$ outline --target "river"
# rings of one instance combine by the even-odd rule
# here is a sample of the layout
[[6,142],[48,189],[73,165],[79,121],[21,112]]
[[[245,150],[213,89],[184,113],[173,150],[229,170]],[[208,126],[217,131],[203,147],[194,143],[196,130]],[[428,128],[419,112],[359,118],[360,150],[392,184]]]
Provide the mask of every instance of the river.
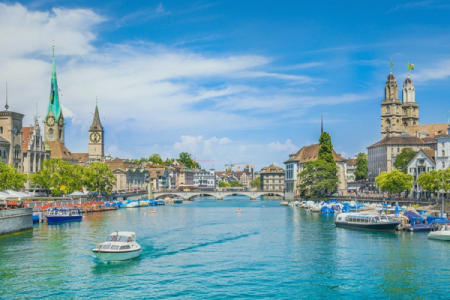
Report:
[[[36,224],[33,231],[0,237],[0,298],[7,299],[227,299],[235,298],[274,299],[352,299],[409,298],[426,299],[435,298],[448,299],[450,290],[450,242],[427,240],[427,233],[380,233],[357,231],[335,227],[333,217],[307,212],[298,208],[281,207],[279,200],[268,199],[252,201],[244,197],[229,197],[222,201],[206,197],[176,205],[155,207],[156,213],[150,214],[150,208],[128,209],[86,214],[82,222],[56,225]],[[100,264],[92,257],[91,249],[115,230],[135,231],[144,253],[138,258],[127,262]],[[239,208],[243,211],[239,214],[235,212]]]

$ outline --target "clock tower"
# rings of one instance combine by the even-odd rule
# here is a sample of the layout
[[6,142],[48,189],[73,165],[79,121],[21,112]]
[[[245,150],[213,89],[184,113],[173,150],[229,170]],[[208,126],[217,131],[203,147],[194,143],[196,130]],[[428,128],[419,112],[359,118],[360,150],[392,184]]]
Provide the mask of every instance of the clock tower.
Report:
[[100,119],[97,104],[95,108],[94,118],[91,126],[89,130],[89,159],[93,159],[102,160],[104,159],[104,131]]
[[52,65],[51,86],[49,104],[47,110],[46,116],[44,120],[44,140],[45,138],[46,149],[49,149],[49,145],[48,142],[59,142],[64,144],[65,132],[65,123],[62,111],[59,100],[59,93],[57,81],[55,62],[54,53],[54,48],[53,46]]

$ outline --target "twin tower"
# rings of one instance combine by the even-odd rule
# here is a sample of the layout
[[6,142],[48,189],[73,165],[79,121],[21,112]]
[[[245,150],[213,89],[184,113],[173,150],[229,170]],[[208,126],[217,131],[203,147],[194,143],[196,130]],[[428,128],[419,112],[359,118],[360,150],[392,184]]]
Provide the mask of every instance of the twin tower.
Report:
[[402,96],[402,102],[398,97],[398,87],[396,78],[391,72],[387,78],[385,89],[385,98],[381,104],[381,138],[383,139],[387,137],[400,136],[409,127],[419,125],[419,107],[415,100],[415,93],[414,84],[411,78],[407,77],[403,83]]

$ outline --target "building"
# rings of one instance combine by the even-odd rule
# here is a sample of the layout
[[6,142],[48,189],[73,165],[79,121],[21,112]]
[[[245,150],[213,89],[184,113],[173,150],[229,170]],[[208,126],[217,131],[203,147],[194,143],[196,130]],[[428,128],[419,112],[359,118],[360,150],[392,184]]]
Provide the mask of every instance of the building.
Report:
[[22,146],[23,164],[23,173],[33,173],[37,172],[41,170],[41,165],[44,160],[49,158],[50,154],[45,150],[45,146],[39,125],[37,116],[36,115],[34,126],[27,127],[23,127],[22,131],[23,133],[23,142]]
[[260,171],[261,183],[261,190],[268,191],[284,191],[285,187],[285,172],[283,169],[272,164],[270,166],[262,168],[261,173]]
[[168,168],[161,168],[155,167],[157,168],[151,168],[147,169],[148,171],[149,176],[151,184],[153,191],[159,191],[166,190],[169,188],[168,179],[169,175],[167,169]]
[[394,167],[394,163],[396,158],[404,148],[411,148],[416,152],[422,149],[431,148],[422,139],[412,136],[398,136],[386,138],[368,147],[368,172],[370,182],[374,182],[376,177],[382,172],[390,172]]
[[354,173],[355,172],[357,167],[356,164],[357,161],[356,158],[351,159],[347,160],[346,167],[346,177],[347,183],[352,183],[356,181],[356,177]]
[[414,177],[413,188],[412,192],[420,193],[421,189],[417,182],[418,176],[423,173],[428,172],[432,170],[435,170],[436,166],[435,155],[435,150],[427,148],[428,149],[423,149],[419,150],[415,157],[410,161],[407,167],[407,172]]
[[448,126],[447,134],[437,137],[436,163],[436,169],[439,170],[444,170],[450,167],[450,123]]
[[138,190],[146,190],[146,185],[145,181],[148,175],[147,171],[138,164],[132,163],[125,159],[114,159],[109,161],[104,161],[108,166],[116,178],[116,183],[114,187],[113,186],[113,191],[124,190],[129,191]]
[[177,161],[176,161],[171,165],[176,169],[177,169],[176,185],[177,187],[182,186],[193,186],[194,184],[194,173],[192,169],[188,168],[183,164]]
[[[285,199],[293,199],[300,196],[300,191],[298,187],[300,183],[298,179],[298,175],[303,169],[305,163],[311,161],[317,160],[320,147],[320,144],[312,144],[314,145],[305,146],[296,153],[289,155],[289,159],[283,163],[286,165],[285,190]],[[346,177],[346,164],[347,160],[333,150],[333,156],[337,166],[338,170],[338,192],[342,194],[346,193],[347,182]]]
[[252,179],[253,177],[251,173],[247,171],[238,171],[233,173],[234,175],[242,185],[243,187],[250,188],[251,186]]
[[1,158],[4,163],[9,164],[15,168],[19,171],[23,171],[23,150],[22,152],[23,139],[22,124],[24,115],[19,113],[8,111],[9,108],[7,100],[6,101],[5,110],[0,112],[0,154]]
[[100,118],[98,110],[98,106],[96,104],[95,111],[93,121],[91,125],[89,131],[89,146],[88,151],[90,160],[94,160],[103,161],[104,159],[104,130]]
[[216,173],[214,169],[210,169],[209,171],[198,170],[194,172],[193,179],[193,184],[199,188],[200,189],[202,189],[215,190],[216,186]]

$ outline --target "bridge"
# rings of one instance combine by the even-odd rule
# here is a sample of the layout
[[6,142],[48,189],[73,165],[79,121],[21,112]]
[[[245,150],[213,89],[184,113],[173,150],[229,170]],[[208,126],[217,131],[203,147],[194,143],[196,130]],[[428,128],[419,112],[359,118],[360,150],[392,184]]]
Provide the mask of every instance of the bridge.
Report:
[[256,200],[257,197],[263,196],[274,195],[284,197],[284,193],[281,191],[231,191],[228,190],[224,191],[191,191],[187,192],[183,191],[163,191],[153,192],[153,193],[155,199],[175,196],[180,198],[184,200],[188,200],[194,197],[203,196],[209,196],[217,198],[219,200],[223,200],[224,197],[237,195],[249,197],[252,200]]

